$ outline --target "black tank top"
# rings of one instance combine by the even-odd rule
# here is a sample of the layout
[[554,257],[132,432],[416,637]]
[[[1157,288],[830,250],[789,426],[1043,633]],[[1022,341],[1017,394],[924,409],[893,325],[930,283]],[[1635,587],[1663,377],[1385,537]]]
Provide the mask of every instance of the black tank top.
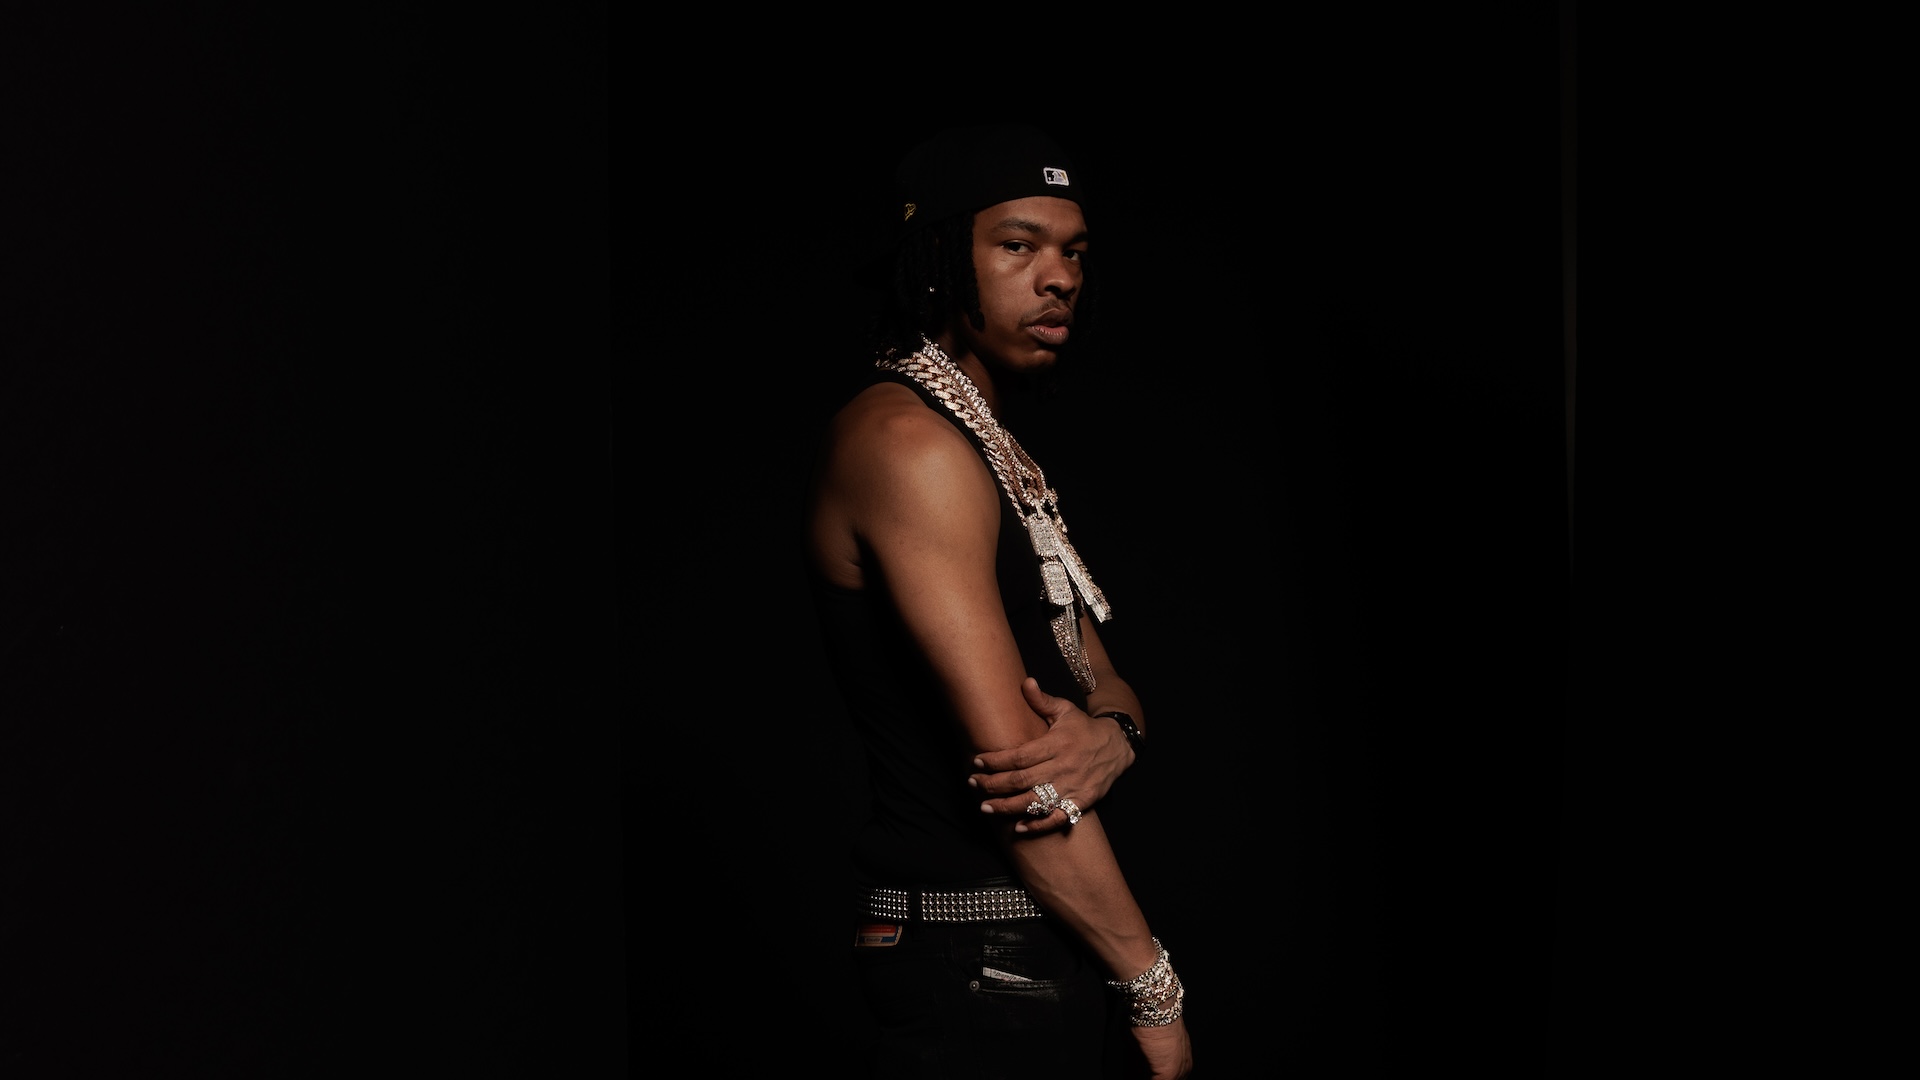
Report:
[[[1014,874],[995,836],[999,820],[979,812],[980,794],[966,785],[973,753],[928,665],[908,635],[877,574],[865,590],[847,590],[830,584],[813,575],[813,592],[825,648],[850,717],[866,748],[872,800],[854,844],[853,867],[858,883],[899,887],[966,881]],[[1046,598],[1037,558],[1021,517],[1003,497],[996,561],[1000,592],[1026,670],[1050,693],[1085,705],[1084,697],[1054,641],[1049,621],[1057,609]],[[981,439],[912,377],[877,371],[875,378],[909,385],[932,409],[959,427],[987,463]]]

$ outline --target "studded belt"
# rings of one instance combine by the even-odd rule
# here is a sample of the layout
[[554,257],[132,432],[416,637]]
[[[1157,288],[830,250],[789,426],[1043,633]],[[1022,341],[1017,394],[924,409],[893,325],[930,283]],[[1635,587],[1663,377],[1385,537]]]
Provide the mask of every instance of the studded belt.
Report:
[[960,923],[1039,917],[1044,914],[1024,887],[1010,879],[1000,881],[927,889],[867,888],[859,891],[857,897],[860,913],[870,918],[891,920]]

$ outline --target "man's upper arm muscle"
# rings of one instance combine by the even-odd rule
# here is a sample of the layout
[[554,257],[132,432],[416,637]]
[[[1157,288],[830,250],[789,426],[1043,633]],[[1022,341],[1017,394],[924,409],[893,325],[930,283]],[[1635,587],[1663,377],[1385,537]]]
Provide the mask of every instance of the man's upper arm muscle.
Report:
[[976,751],[1012,747],[1045,731],[1045,723],[1026,704],[1019,688],[1026,673],[1009,627],[995,574],[1002,496],[997,480],[968,440],[952,424],[916,402],[916,408],[894,412],[866,430],[860,494],[854,501],[854,528],[874,560],[910,634],[929,659]]

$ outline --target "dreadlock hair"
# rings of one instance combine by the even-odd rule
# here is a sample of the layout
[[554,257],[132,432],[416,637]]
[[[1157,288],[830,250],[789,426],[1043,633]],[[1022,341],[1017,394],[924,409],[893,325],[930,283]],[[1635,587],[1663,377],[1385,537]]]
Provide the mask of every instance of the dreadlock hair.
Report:
[[976,328],[984,327],[972,258],[972,213],[954,215],[923,228],[902,239],[897,248],[885,295],[873,329],[873,343],[877,353],[909,354],[920,347],[922,336],[937,336],[952,303],[957,302]]

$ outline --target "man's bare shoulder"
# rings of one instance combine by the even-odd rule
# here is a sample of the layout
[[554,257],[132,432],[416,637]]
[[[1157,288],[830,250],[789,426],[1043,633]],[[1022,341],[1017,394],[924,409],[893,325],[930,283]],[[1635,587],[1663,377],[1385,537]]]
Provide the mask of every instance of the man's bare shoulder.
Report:
[[979,461],[967,439],[951,421],[928,406],[920,396],[904,385],[885,382],[868,387],[846,404],[833,419],[829,438],[835,469],[850,469],[863,474],[911,475],[927,469],[946,470],[966,461],[978,467]]
[[871,571],[867,555],[903,574],[917,576],[916,559],[955,565],[978,560],[991,569],[998,491],[994,477],[963,432],[906,386],[884,382],[864,390],[837,413],[830,428],[825,466],[814,494],[810,516],[815,558],[830,581],[859,589]]

